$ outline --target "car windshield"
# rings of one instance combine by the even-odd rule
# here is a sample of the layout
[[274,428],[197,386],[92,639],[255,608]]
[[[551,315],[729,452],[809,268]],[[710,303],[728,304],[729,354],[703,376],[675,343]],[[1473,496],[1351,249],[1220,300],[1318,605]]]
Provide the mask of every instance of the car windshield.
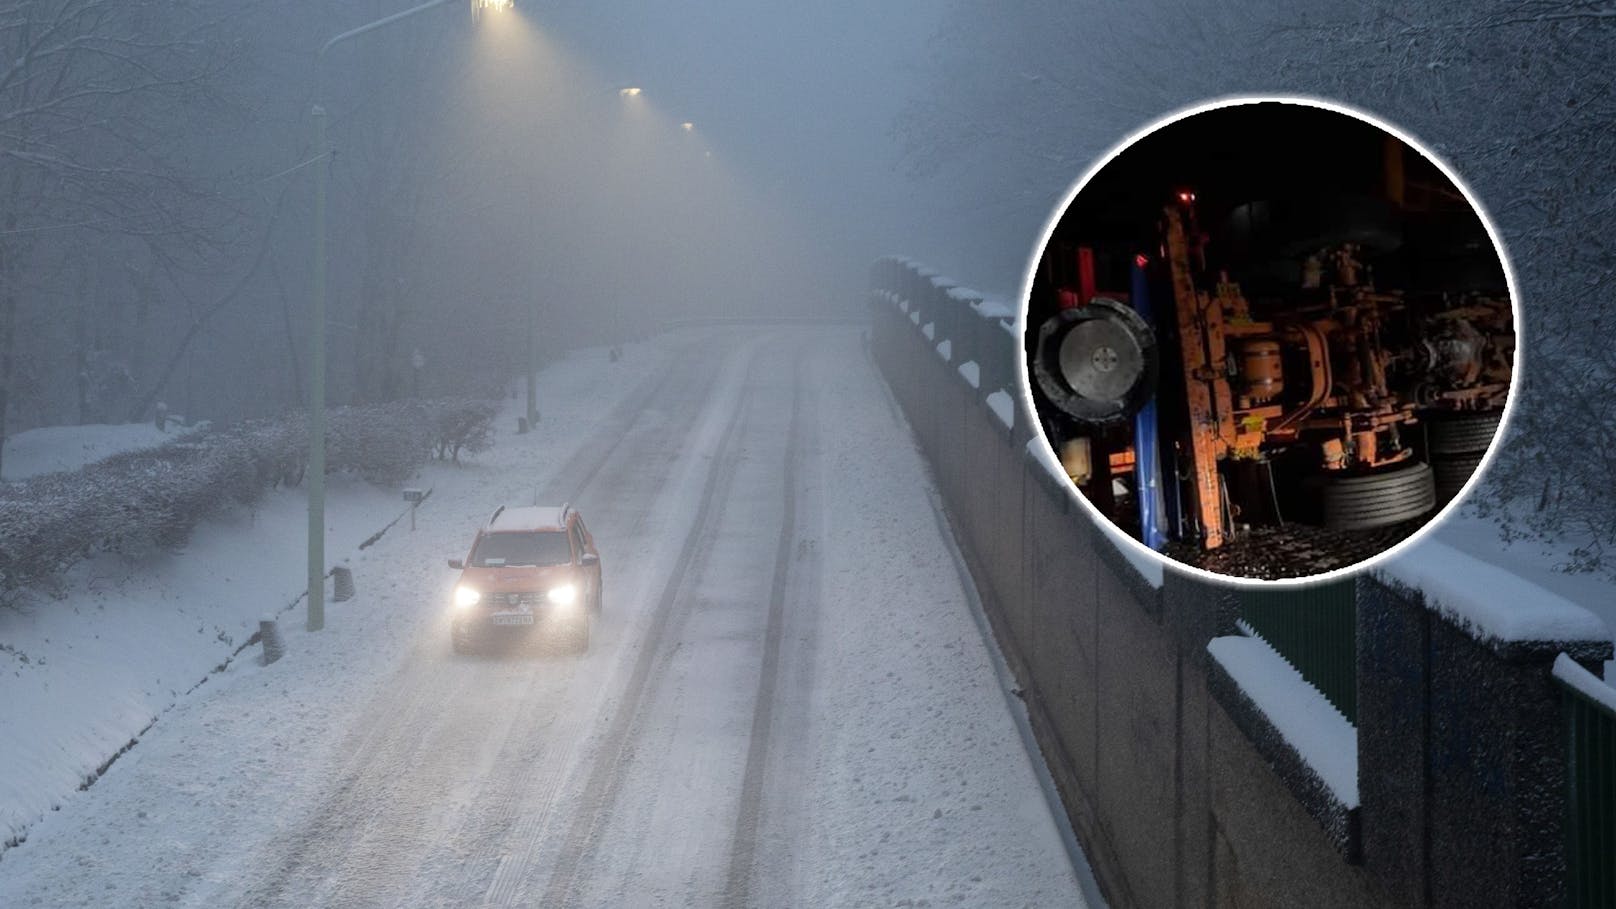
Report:
[[528,566],[550,566],[570,563],[572,555],[567,533],[563,531],[543,531],[539,532],[502,532],[486,534],[477,543],[471,558],[471,564],[476,567]]

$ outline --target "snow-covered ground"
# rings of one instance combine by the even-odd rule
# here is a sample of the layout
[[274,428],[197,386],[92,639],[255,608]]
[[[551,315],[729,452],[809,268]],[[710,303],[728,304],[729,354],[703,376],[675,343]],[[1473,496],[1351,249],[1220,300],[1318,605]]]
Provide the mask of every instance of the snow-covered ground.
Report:
[[19,481],[44,473],[75,470],[88,464],[122,452],[154,448],[184,436],[190,429],[172,421],[166,431],[159,431],[153,423],[127,424],[100,424],[38,428],[21,432],[4,440],[4,457],[0,461],[5,481]]
[[[300,488],[270,492],[257,504],[200,524],[182,550],[142,559],[105,554],[75,565],[53,589],[25,592],[12,607],[0,609],[0,768],[0,844],[26,835],[29,825],[70,798],[110,757],[168,711],[255,632],[260,618],[298,606],[280,617],[293,627],[303,620],[299,598],[306,580],[306,493]],[[16,436],[28,464],[46,470],[68,469],[118,452],[162,445],[180,433],[159,434],[153,425],[36,429]],[[399,516],[405,508],[398,491],[380,489],[353,478],[335,477],[328,483],[327,518],[328,565],[351,559],[363,542]],[[600,352],[587,352],[557,366],[547,377],[545,416],[567,414],[576,423],[588,418],[577,399],[591,393]],[[613,368],[619,381],[596,395],[607,403],[660,366],[658,351]],[[429,464],[413,485],[427,487],[459,478],[462,468]],[[498,421],[497,432],[514,425],[518,401]],[[61,445],[55,452],[42,439]]]
[[[328,608],[327,630],[313,635],[287,615],[288,656],[270,668],[240,658],[191,695],[167,695],[169,665],[188,686],[211,665],[197,648],[150,661],[129,719],[162,718],[93,788],[63,797],[0,862],[0,905],[1071,905],[1084,903],[1059,827],[970,607],[906,428],[895,422],[854,328],[687,331],[630,347],[622,364],[583,354],[546,371],[542,431],[501,440],[465,468],[433,468],[423,480],[436,488],[414,533],[398,528],[352,560],[359,596]],[[585,657],[451,655],[444,610],[454,577],[442,559],[458,555],[496,503],[570,499],[582,509],[603,551],[605,610]],[[77,573],[56,601],[45,662],[21,666],[68,690],[96,687],[54,667],[103,633],[99,618],[168,589],[187,595],[149,607],[192,638],[239,637],[262,608],[222,607],[203,577],[230,577],[280,603],[302,586],[296,501],[261,506],[257,526],[292,523],[286,558],[245,517],[198,531],[220,540],[96,581]],[[351,488],[355,523],[332,537],[333,557],[363,534],[371,493]],[[175,632],[155,631],[135,648],[163,648]],[[30,710],[6,722],[57,729]],[[44,634],[27,628],[18,645],[45,648]]]

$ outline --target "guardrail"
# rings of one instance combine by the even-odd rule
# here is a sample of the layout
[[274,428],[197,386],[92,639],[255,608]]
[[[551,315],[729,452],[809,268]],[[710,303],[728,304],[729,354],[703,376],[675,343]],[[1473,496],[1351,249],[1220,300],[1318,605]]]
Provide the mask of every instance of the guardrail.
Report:
[[1616,692],[1565,654],[1556,660],[1554,674],[1560,685],[1566,733],[1567,788],[1566,847],[1568,870],[1567,905],[1578,909],[1616,906]]
[[[1587,612],[1535,589],[1508,586],[1497,569],[1423,542],[1415,554],[1354,582],[1275,594],[1247,594],[1134,558],[1091,520],[1037,433],[1014,378],[1022,348],[1009,307],[899,257],[879,260],[871,271],[871,349],[929,465],[999,643],[1021,686],[1033,728],[1094,873],[1111,905],[1556,905],[1565,901],[1571,878],[1610,849],[1599,839],[1586,856],[1567,837],[1568,801],[1566,715],[1550,670],[1558,655],[1590,669],[1611,657],[1610,633]],[[1240,634],[1241,618],[1262,641]]]

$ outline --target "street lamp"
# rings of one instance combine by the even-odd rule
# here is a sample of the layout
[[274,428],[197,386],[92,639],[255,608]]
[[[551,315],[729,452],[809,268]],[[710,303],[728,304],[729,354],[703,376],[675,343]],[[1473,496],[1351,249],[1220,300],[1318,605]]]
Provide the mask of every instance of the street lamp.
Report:
[[[320,89],[319,76],[326,54],[336,45],[435,8],[466,0],[428,0],[430,1],[333,36],[318,51],[316,99],[311,108],[314,143],[315,178],[313,216],[313,269],[311,285],[310,397],[308,411],[309,454],[307,467],[308,485],[308,540],[307,629],[314,632],[324,627],[325,435],[327,248],[326,204],[329,150],[326,132],[326,110],[319,101]],[[514,5],[514,0],[471,0],[474,18],[484,11],[508,10]]]

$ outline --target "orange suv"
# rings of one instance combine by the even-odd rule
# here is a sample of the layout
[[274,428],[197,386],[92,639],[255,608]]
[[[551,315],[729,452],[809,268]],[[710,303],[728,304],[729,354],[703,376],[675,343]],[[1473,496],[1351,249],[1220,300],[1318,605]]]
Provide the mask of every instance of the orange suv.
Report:
[[451,630],[454,652],[465,653],[478,645],[529,638],[534,634],[565,642],[574,653],[588,649],[591,617],[599,614],[601,601],[601,558],[579,512],[567,505],[556,507],[530,506],[498,508],[478,534],[466,559],[449,559],[449,567],[462,571],[454,591]]

